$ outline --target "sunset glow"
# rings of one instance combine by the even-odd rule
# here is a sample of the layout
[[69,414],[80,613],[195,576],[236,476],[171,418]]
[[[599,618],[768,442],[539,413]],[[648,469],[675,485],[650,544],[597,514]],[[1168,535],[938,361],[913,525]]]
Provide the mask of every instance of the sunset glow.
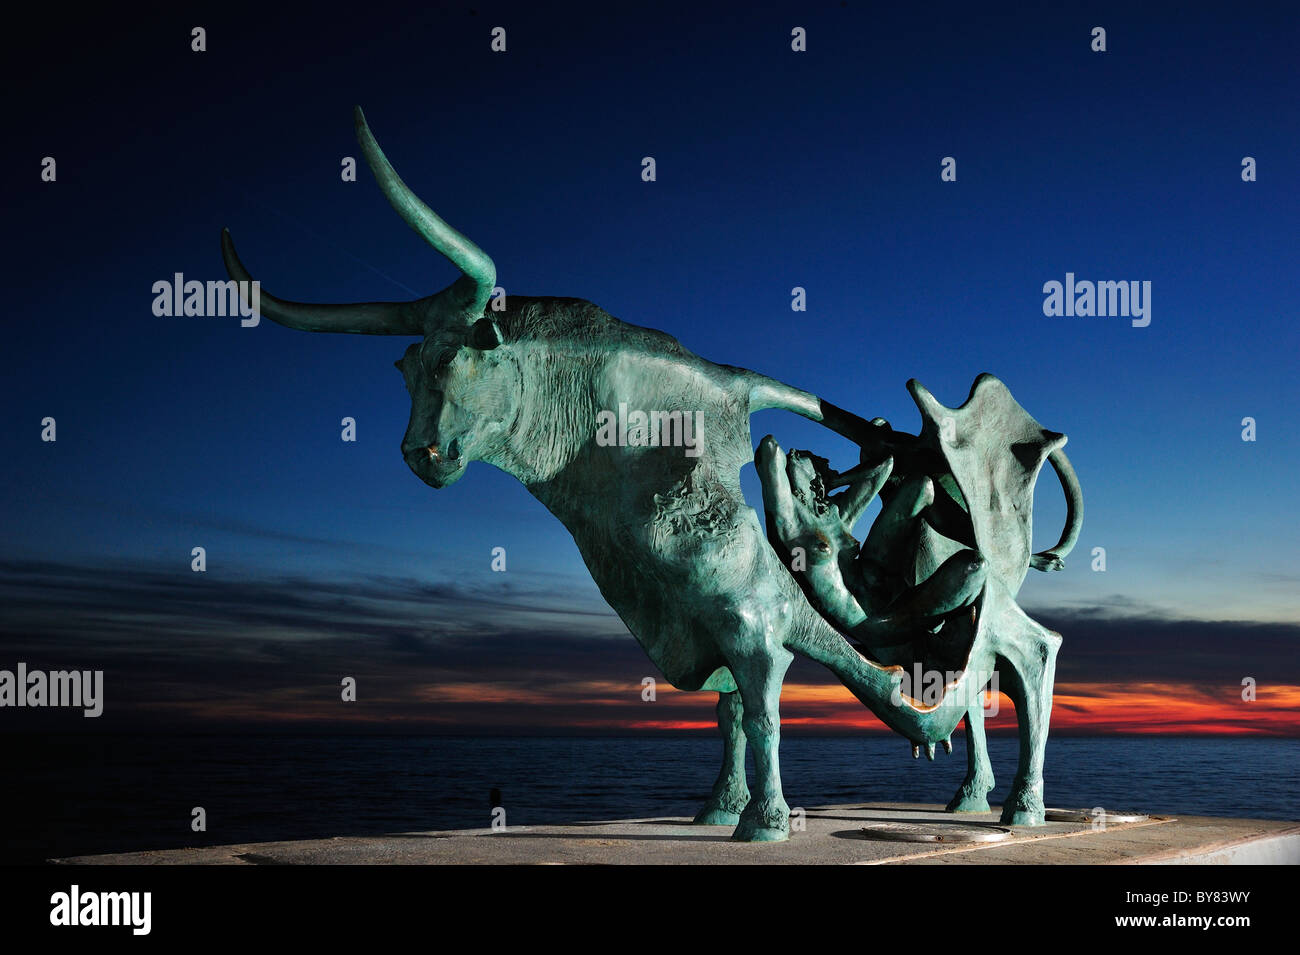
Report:
[[[595,680],[524,686],[502,683],[449,682],[371,696],[342,720],[335,702],[299,693],[273,693],[272,699],[232,698],[215,701],[145,705],[153,713],[235,722],[276,722],[302,727],[355,726],[407,731],[456,732],[467,726],[497,733],[598,733],[715,732],[715,694],[683,692],[657,682],[654,701],[642,699],[643,686]],[[1053,733],[1102,734],[1300,736],[1300,686],[1286,685],[1259,688],[1257,700],[1243,701],[1240,688],[1227,685],[1057,683],[1052,715]],[[797,734],[889,733],[888,729],[841,685],[787,682],[782,692],[782,728]],[[996,710],[990,700],[986,707],[986,728],[992,732],[1016,732],[1014,705],[1005,694],[999,694]]]

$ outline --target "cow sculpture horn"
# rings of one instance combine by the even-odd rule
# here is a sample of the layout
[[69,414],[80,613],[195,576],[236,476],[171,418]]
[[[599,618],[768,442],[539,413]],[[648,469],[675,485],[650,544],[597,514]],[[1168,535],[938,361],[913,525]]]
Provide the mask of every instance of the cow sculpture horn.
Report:
[[[459,268],[464,275],[449,287],[432,296],[410,302],[383,302],[340,304],[314,304],[291,302],[260,291],[260,314],[289,328],[310,331],[392,335],[425,335],[450,322],[471,323],[482,315],[497,278],[493,260],[470,240],[449,225],[411,191],[389,163],[370,130],[360,107],[355,107],[354,122],[359,145],[383,193],[404,221],[432,246]],[[237,255],[229,230],[222,230],[222,249],[225,265],[231,278],[242,283],[253,281]]]

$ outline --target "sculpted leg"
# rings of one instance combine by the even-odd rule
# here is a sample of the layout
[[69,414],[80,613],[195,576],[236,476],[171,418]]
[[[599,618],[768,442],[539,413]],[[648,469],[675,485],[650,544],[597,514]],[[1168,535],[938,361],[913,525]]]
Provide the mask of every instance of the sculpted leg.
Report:
[[743,706],[740,691],[720,693],[716,711],[719,729],[723,738],[723,760],[721,769],[709,800],[695,818],[693,823],[701,825],[737,825],[742,811],[749,802],[750,796],[746,781],[745,764],[746,741],[742,726]]
[[1009,624],[997,633],[998,643],[999,670],[1004,676],[1003,683],[1015,706],[1019,730],[1019,758],[1017,772],[1001,815],[1001,822],[1019,825],[1042,825],[1044,821],[1043,783],[1042,772],[1052,701],[1056,654],[1062,641],[1059,635],[1040,626],[1012,604],[1002,618]]
[[986,794],[994,788],[994,778],[988,755],[984,724],[984,712],[982,706],[976,704],[968,710],[964,718],[968,771],[963,783],[947,806],[948,812],[988,812],[990,809]]
[[769,653],[756,653],[740,661],[730,662],[743,704],[742,729],[754,756],[755,793],[741,814],[733,839],[749,842],[786,841],[789,833],[789,810],[782,793],[778,754],[780,735],[779,700],[782,681],[793,654],[779,646]]

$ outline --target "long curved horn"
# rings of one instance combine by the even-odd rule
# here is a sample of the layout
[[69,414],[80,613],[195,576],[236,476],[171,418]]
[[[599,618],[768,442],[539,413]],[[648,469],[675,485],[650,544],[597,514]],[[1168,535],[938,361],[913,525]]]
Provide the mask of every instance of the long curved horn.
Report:
[[361,108],[354,108],[354,122],[358,143],[383,193],[403,220],[434,248],[456,265],[474,285],[473,299],[466,301],[469,321],[480,317],[496,282],[496,268],[491,258],[470,240],[448,224],[413,193],[396,172],[383,153],[368,126]]
[[[387,335],[422,335],[426,301],[341,304],[309,304],[282,300],[259,289],[259,314],[289,328],[308,331]],[[238,283],[252,283],[251,276],[238,257],[229,229],[223,229],[221,240],[223,257],[228,274]],[[247,301],[247,284],[241,284],[241,293]]]
[[[370,130],[360,107],[355,107],[354,122],[358,142],[383,193],[405,222],[461,270],[464,275],[441,293],[411,302],[387,302],[344,304],[308,304],[283,300],[259,290],[259,314],[278,323],[298,330],[364,334],[401,335],[422,335],[447,322],[469,324],[482,315],[496,280],[495,264],[481,249],[439,217],[408,188],[385,157]],[[239,259],[228,230],[222,230],[222,253],[229,276],[239,283],[252,283],[252,277]],[[241,293],[247,298],[248,284],[241,284]]]

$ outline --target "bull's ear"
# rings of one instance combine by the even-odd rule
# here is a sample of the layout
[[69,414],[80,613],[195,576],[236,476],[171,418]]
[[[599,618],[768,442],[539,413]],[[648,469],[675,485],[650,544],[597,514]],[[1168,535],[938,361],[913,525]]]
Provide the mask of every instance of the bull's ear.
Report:
[[471,347],[481,350],[489,350],[497,347],[502,341],[502,334],[499,328],[493,320],[486,318],[482,318],[475,322],[471,328],[468,343]]

